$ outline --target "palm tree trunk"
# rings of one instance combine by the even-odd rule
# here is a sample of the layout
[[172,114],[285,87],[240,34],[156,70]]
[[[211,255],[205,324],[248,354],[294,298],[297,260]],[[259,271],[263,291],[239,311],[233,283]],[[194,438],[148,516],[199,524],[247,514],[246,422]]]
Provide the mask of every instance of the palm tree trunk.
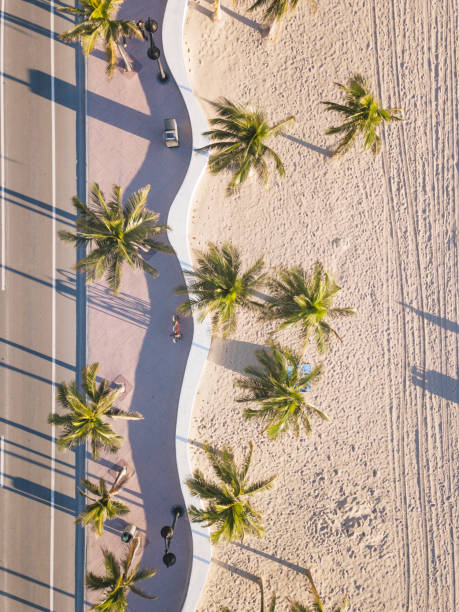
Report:
[[264,599],[264,593],[263,582],[261,578],[259,578],[259,583],[261,594],[261,609],[260,607],[261,612],[265,612]]
[[120,480],[126,476],[127,472],[127,468],[126,466],[122,466],[124,467],[119,471],[118,475],[117,475],[112,487],[112,490],[115,489]]
[[221,8],[221,0],[214,0],[214,4],[213,21],[217,21],[221,19],[222,15]]
[[275,42],[277,41],[278,36],[280,32],[281,20],[279,19],[274,19],[268,26],[268,37]]
[[125,65],[126,71],[131,72],[133,71],[133,63],[129,58],[127,53],[125,50],[123,45],[118,41],[116,42],[119,53],[123,60]]

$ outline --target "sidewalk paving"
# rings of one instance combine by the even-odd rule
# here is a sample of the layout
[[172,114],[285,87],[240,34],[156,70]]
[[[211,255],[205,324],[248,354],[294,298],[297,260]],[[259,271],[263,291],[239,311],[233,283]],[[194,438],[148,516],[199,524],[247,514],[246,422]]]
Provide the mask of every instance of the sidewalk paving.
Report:
[[[137,470],[119,498],[132,508],[125,521],[135,523],[147,539],[141,565],[157,568],[157,575],[139,586],[149,593],[159,596],[157,601],[144,600],[133,594],[129,596],[129,611],[158,610],[165,612],[179,612],[187,590],[192,554],[190,525],[185,517],[179,520],[171,547],[177,558],[176,565],[168,569],[162,563],[164,543],[160,535],[161,527],[172,523],[171,506],[184,503],[177,472],[175,449],[175,430],[178,400],[193,330],[191,318],[182,321],[183,340],[175,345],[170,339],[171,317],[181,299],[173,295],[173,289],[184,281],[176,256],[156,253],[149,262],[161,272],[156,280],[125,267],[119,298],[112,298],[102,282],[88,288],[88,363],[100,362],[100,375],[112,381],[120,374],[134,387],[119,404],[123,409],[139,410],[145,417],[143,421],[115,426],[126,439],[118,455],[106,455],[98,462],[88,461],[88,477],[104,477],[111,482],[117,473],[112,467],[126,465]],[[164,84],[157,82],[158,64],[147,57],[147,42],[128,40],[128,52],[136,63],[136,74],[129,74],[120,69],[110,82],[105,77],[105,60],[99,51],[88,59],[88,182],[99,182],[106,195],[110,195],[113,184],[121,184],[126,196],[144,185],[151,184],[149,207],[161,214],[160,223],[166,224],[168,210],[184,178],[191,154],[191,129],[183,99],[173,79]],[[114,551],[119,559],[126,549],[120,540],[118,519],[99,540],[87,529],[87,569],[103,573],[101,545]],[[162,51],[161,24],[166,2],[160,0],[150,15],[150,3],[127,1],[120,12],[120,17],[134,19],[151,17],[159,22],[158,32],[154,35],[155,43]],[[181,147],[167,150],[162,139],[163,120],[167,117],[177,118]],[[87,593],[89,602],[97,601],[98,594]]]

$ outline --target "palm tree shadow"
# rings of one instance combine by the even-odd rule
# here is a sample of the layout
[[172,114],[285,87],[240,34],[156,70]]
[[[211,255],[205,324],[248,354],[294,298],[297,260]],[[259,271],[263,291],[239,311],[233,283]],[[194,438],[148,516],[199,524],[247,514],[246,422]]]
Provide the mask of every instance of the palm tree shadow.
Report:
[[326,157],[331,157],[331,152],[328,150],[307,142],[303,140],[291,135],[286,133],[282,133],[282,137],[283,136],[290,141],[305,147],[309,149]]
[[420,316],[425,320],[429,322],[433,323],[439,326],[446,331],[458,334],[459,332],[459,325],[458,323],[443,317],[422,311],[408,304],[401,302],[397,302],[403,307]]
[[212,11],[206,8],[201,5],[195,0],[194,2],[189,2],[189,7],[200,12],[207,17],[211,19],[213,18],[213,14]]
[[245,544],[240,542],[234,542],[233,544],[238,547],[244,550],[258,555],[275,562],[288,568],[289,569],[306,576],[311,577],[311,573],[309,569],[303,567],[270,554],[260,550],[256,549]]
[[[230,9],[222,4],[221,5],[221,10],[226,13],[231,17],[239,21],[245,25],[252,28],[257,31],[261,32],[265,31],[264,30],[263,26],[252,20],[244,16],[239,14],[233,10]],[[213,0],[205,0],[208,4],[213,5]],[[201,12],[205,13],[205,8]],[[212,13],[209,14],[212,16]],[[200,10],[199,8],[196,10]]]
[[258,350],[266,349],[268,345],[260,345],[252,343],[229,339],[224,340],[215,336],[212,342],[211,349],[209,353],[209,360],[218,365],[222,366],[226,369],[231,370],[240,374],[244,374],[244,370],[247,366],[256,364],[255,351]]

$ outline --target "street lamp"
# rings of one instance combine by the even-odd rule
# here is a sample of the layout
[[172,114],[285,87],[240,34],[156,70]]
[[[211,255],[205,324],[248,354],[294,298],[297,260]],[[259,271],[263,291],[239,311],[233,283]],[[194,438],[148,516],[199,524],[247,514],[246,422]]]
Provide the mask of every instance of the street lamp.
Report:
[[146,38],[144,31],[146,30],[148,33],[150,41],[150,46],[147,51],[147,54],[150,59],[157,61],[159,70],[159,74],[158,78],[160,82],[166,82],[169,78],[162,65],[160,58],[161,53],[159,48],[155,46],[153,37],[153,33],[157,31],[158,27],[158,23],[150,17],[149,17],[145,23],[141,20],[138,21],[137,24],[142,33],[145,40]]
[[174,534],[175,527],[178,519],[183,516],[184,510],[182,506],[176,505],[171,510],[174,516],[172,526],[163,526],[160,533],[165,542],[165,551],[162,560],[166,567],[170,567],[175,564],[176,560],[175,554],[169,551],[169,546]]

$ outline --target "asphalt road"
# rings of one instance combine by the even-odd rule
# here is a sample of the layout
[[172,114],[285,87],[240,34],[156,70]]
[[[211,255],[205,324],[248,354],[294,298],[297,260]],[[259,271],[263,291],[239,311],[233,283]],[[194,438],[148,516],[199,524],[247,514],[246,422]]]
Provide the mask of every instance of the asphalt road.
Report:
[[[82,78],[81,64],[73,48],[60,42],[54,33],[70,27],[68,18],[55,13],[51,0],[2,0],[0,47],[2,120],[1,155],[2,257],[0,303],[0,431],[1,437],[0,514],[2,527],[0,549],[0,611],[5,612],[39,610],[62,612],[82,609],[82,581],[83,535],[73,522],[77,511],[76,481],[84,464],[81,452],[59,452],[53,442],[53,431],[47,420],[48,413],[55,408],[55,383],[75,377],[84,357],[84,342],[77,343],[77,336],[84,339],[84,294],[80,284],[68,287],[68,273],[75,261],[75,251],[56,237],[57,230],[71,227],[74,218],[71,197],[84,189],[84,135],[81,89],[75,87]],[[71,85],[63,94],[53,76]],[[62,278],[66,270],[66,289],[62,290]]]

